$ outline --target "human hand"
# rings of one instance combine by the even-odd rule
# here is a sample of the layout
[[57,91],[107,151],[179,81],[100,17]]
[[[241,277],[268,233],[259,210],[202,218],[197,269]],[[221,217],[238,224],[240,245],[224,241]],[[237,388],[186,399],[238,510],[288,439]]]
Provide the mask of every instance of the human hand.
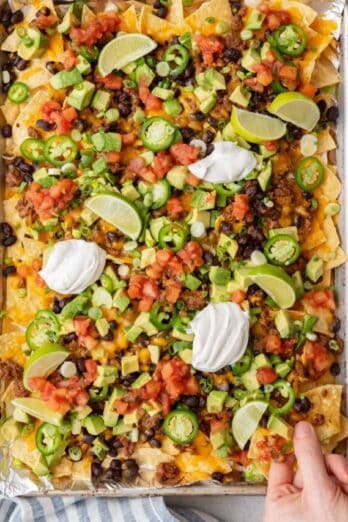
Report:
[[295,426],[294,448],[299,468],[295,476],[293,470],[293,459],[284,463],[272,463],[269,477],[264,522],[348,522],[348,464],[343,456],[332,454],[324,457],[314,429],[308,422],[300,422]]

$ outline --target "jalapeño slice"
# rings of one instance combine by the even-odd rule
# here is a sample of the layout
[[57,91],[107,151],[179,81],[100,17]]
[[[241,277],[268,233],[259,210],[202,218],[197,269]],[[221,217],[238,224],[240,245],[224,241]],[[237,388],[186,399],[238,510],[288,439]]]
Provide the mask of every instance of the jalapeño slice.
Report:
[[273,264],[281,266],[287,266],[295,262],[298,258],[300,254],[300,246],[294,237],[286,234],[278,234],[273,237],[269,238],[264,247],[264,252],[269,261]]
[[44,160],[44,143],[42,140],[33,138],[28,138],[22,142],[20,146],[20,151],[25,158],[32,161],[38,162]]
[[274,407],[271,403],[269,407],[270,411],[273,415],[282,416],[290,412],[294,405],[295,401],[295,393],[290,383],[283,379],[279,379],[274,383],[272,383],[273,390],[278,390],[281,396],[287,399],[287,402],[283,405],[279,407]]
[[55,342],[60,328],[60,324],[58,319],[53,312],[46,310],[39,310],[37,313],[33,321],[30,322],[26,330],[26,341],[31,350],[36,350],[48,343]]
[[8,92],[8,97],[11,102],[18,104],[22,103],[28,99],[29,95],[29,90],[28,86],[24,83],[19,81],[14,83],[13,83]]
[[57,426],[47,423],[43,423],[38,429],[36,435],[36,445],[41,454],[45,456],[51,455],[56,452],[60,445],[62,441],[62,436]]
[[282,25],[273,33],[274,37],[274,41],[278,50],[284,55],[293,56],[298,56],[302,54],[306,47],[307,43],[307,37],[303,29],[299,25],[295,24],[291,24],[287,25]]
[[78,148],[77,144],[73,141],[71,137],[67,135],[55,135],[48,139],[45,144],[44,151],[44,156],[47,161],[53,165],[57,166],[61,166],[68,162],[73,161],[76,157],[78,152]]
[[296,181],[300,188],[305,191],[310,192],[314,190],[319,187],[323,180],[325,170],[323,165],[319,159],[313,156],[309,156],[302,159],[299,163],[296,170]]
[[143,143],[145,147],[154,152],[156,152],[167,149],[171,146],[174,140],[176,131],[176,127],[169,122],[165,119],[160,117],[154,116],[144,121],[141,130],[140,136]]
[[182,45],[178,44],[174,44],[167,49],[164,54],[164,60],[169,64],[170,70],[170,76],[177,76],[182,73],[185,69],[188,63],[190,57],[187,49]]
[[183,248],[186,242],[187,234],[187,229],[179,223],[175,222],[164,226],[160,229],[159,234],[159,243],[161,247],[165,249],[168,248],[175,252],[177,252]]
[[160,303],[156,303],[152,308],[150,312],[150,320],[157,329],[161,331],[166,331],[171,329],[173,325],[173,320],[170,313],[168,313]]
[[177,444],[187,444],[193,441],[197,435],[199,427],[197,416],[191,411],[187,409],[181,409],[183,410],[176,409],[167,415],[164,421],[163,428],[165,434]]

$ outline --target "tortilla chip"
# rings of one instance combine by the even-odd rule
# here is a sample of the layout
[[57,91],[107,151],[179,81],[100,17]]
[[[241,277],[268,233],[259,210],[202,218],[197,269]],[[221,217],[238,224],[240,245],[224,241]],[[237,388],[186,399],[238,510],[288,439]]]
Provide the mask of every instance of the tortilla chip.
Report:
[[332,452],[336,447],[339,443],[348,437],[348,418],[342,415],[340,417],[341,423],[341,427],[340,432],[336,435],[333,436],[326,441],[323,441],[322,448],[324,453],[327,454]]
[[[320,441],[327,439],[339,433],[341,429],[340,412],[343,386],[330,384],[318,387],[317,387],[303,394],[311,401],[312,406],[307,415],[306,420],[313,424]],[[322,419],[323,416],[323,423],[318,425],[318,421]]]
[[310,83],[311,79],[317,60],[333,39],[333,35],[323,35],[309,28],[308,27],[306,31],[308,40],[307,50],[298,62],[300,69],[300,73],[301,79],[303,83]]
[[337,69],[331,61],[322,55],[316,62],[314,68],[311,78],[311,84],[317,88],[321,88],[339,83],[340,79],[340,75],[338,74]]
[[85,4],[84,5],[82,10],[81,19],[81,28],[84,29],[88,28],[88,27],[96,18],[96,16],[92,10]]
[[46,293],[45,288],[37,286],[34,275],[27,277],[27,293],[25,297],[21,297],[18,293],[18,276],[14,276],[7,279],[7,297],[6,301],[8,318],[12,320],[14,324],[24,327],[27,327],[28,323],[33,319],[37,311],[37,310],[50,308],[52,299],[52,293]]
[[320,192],[331,201],[336,200],[341,192],[342,186],[340,181],[338,177],[332,169],[333,168],[326,167],[323,181],[318,190],[318,194]]
[[25,342],[24,332],[14,332],[0,335],[0,360],[4,362],[10,359],[22,366],[25,364],[26,357],[25,356],[22,348]]
[[304,308],[307,314],[316,316],[318,320],[314,326],[313,329],[314,332],[321,333],[330,337],[334,336],[333,335],[331,330],[331,326],[333,321],[333,315],[331,311],[323,308],[316,308],[311,305],[306,299],[303,299],[302,302]]
[[283,10],[290,11],[291,15],[292,22],[300,25],[306,28],[310,26],[318,16],[317,12],[309,6],[301,2],[285,0],[274,0],[276,1],[270,2],[273,8]]
[[4,392],[1,396],[0,398],[1,408],[1,414],[5,416],[5,417],[9,417],[13,414],[14,408],[12,404],[12,400],[16,398],[14,382],[13,381],[7,386],[3,379],[0,384],[0,389],[4,386],[6,386]]
[[35,59],[31,61],[31,66],[27,69],[19,73],[17,77],[18,80],[24,82],[31,89],[35,89],[39,87],[47,85],[51,79],[52,75],[47,69],[45,65],[47,60],[39,59]]
[[162,463],[168,463],[174,461],[174,457],[159,449],[144,447],[140,447],[135,450],[134,455],[139,465],[139,475],[141,480],[148,483],[153,483],[155,479],[156,471],[157,466]]
[[12,260],[17,261],[21,260],[29,264],[36,258],[40,257],[46,247],[45,243],[30,238],[24,237],[22,240],[18,241],[7,250],[7,256],[11,258]]
[[182,0],[172,0],[169,6],[168,12],[167,19],[169,22],[174,24],[179,23],[179,24],[183,22],[184,20],[184,13],[183,4]]
[[56,465],[52,467],[51,472],[53,473],[55,478],[66,477],[71,477],[73,464],[72,461],[65,457],[63,457]]
[[338,247],[335,253],[333,258],[325,263],[324,268],[324,270],[331,270],[335,268],[336,268],[344,263],[348,260],[348,256],[347,255],[341,247]]
[[335,251],[340,244],[340,239],[337,230],[336,226],[332,218],[333,217],[328,216],[324,219],[323,226],[323,230],[326,236],[327,240],[327,244],[329,248],[333,251]]
[[325,129],[320,132],[318,136],[318,141],[317,154],[323,154],[328,151],[335,150],[337,147],[336,143],[331,135],[330,131],[329,129]]
[[326,242],[326,237],[321,227],[320,223],[316,219],[312,224],[311,230],[310,231],[301,245],[304,251],[309,251],[320,246],[322,244]]
[[11,125],[13,125],[16,120],[20,111],[19,106],[19,105],[14,103],[9,100],[7,97],[5,102],[0,108],[7,122]]
[[150,8],[147,6],[142,10],[141,17],[141,30],[158,42],[163,43],[169,40],[174,37],[182,34],[190,30],[190,28],[186,23],[178,24],[173,24],[164,19],[162,19],[152,13]]
[[123,31],[132,33],[133,32],[140,32],[139,26],[140,27],[137,14],[136,9],[134,5],[132,5],[121,15],[120,30]]
[[298,393],[303,393],[323,385],[332,385],[336,383],[336,378],[328,371],[318,379],[315,381],[312,380],[307,382],[299,383],[297,390],[298,390]]
[[228,0],[210,0],[210,1],[203,3],[197,10],[187,17],[185,19],[186,24],[190,26],[193,32],[198,32],[205,35],[215,34],[216,23],[207,23],[207,19],[211,18],[216,20],[216,22],[223,21],[230,25],[233,17],[230,4],[229,4]]

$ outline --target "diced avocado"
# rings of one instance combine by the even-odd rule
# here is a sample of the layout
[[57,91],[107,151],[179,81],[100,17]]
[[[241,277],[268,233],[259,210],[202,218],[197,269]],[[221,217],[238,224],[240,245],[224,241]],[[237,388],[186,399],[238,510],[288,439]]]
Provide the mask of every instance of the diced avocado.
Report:
[[92,99],[95,89],[95,85],[88,81],[84,80],[84,81],[77,85],[75,87],[71,92],[67,98],[68,104],[74,107],[78,110],[82,110],[87,107],[90,103]]
[[83,425],[89,434],[92,435],[96,436],[103,432],[105,428],[105,424],[102,416],[93,414],[87,417],[83,420]]
[[119,399],[124,395],[125,391],[120,388],[115,387],[112,392],[110,398],[105,403],[104,407],[103,416],[104,422],[106,427],[112,427],[116,426],[119,417],[118,413],[114,409],[115,401]]
[[173,98],[174,96],[174,90],[170,89],[167,89],[156,86],[152,91],[152,94],[157,97],[163,100],[168,100]]
[[208,413],[219,413],[223,410],[224,404],[228,396],[228,391],[212,390],[209,394],[207,398],[207,409]]
[[253,363],[256,369],[262,368],[265,367],[270,367],[272,366],[271,363],[268,358],[265,354],[261,353],[261,354],[256,355]]
[[146,79],[146,85],[149,86],[155,77],[155,75],[151,68],[146,64],[142,64],[136,68],[135,74],[135,78],[138,86],[142,77]]
[[144,372],[139,375],[139,377],[132,383],[131,387],[134,389],[140,388],[149,382],[152,378],[148,372]]
[[229,123],[225,125],[222,131],[222,136],[223,140],[228,141],[236,141],[237,137],[237,136],[231,123],[230,121]]
[[223,251],[228,253],[232,259],[234,259],[237,253],[238,249],[238,245],[237,241],[227,236],[226,234],[220,233],[217,247],[222,249]]
[[268,230],[268,234],[269,238],[282,234],[289,235],[298,241],[299,239],[297,226],[289,226],[288,227],[276,228]]
[[92,68],[90,63],[84,56],[80,55],[78,57],[78,63],[76,64],[76,68],[79,70],[82,75],[87,75],[91,73]]
[[97,377],[93,383],[94,386],[99,387],[103,387],[110,384],[113,384],[116,380],[118,376],[118,370],[116,367],[108,365],[98,365],[97,370]]
[[151,234],[150,230],[146,229],[145,231],[144,238],[145,245],[149,248],[154,246],[156,242],[155,241]]
[[291,319],[289,313],[285,310],[279,310],[275,315],[274,322],[275,320],[275,325],[278,331],[281,338],[285,338],[289,336],[291,331]]
[[91,106],[93,108],[99,112],[105,112],[108,108],[110,104],[111,100],[111,93],[108,92],[103,90],[98,90],[95,94],[92,101]]
[[142,405],[142,408],[146,411],[149,416],[152,416],[160,412],[162,408],[160,407],[162,406],[154,401],[149,401],[149,402]]
[[109,152],[113,151],[120,152],[122,144],[121,135],[115,132],[99,132],[92,135],[91,139],[95,149],[99,152]]
[[60,71],[53,76],[50,80],[51,86],[55,89],[63,89],[77,84],[82,82],[83,80],[82,76],[79,70],[76,67],[70,70],[64,70]]
[[261,57],[259,53],[256,49],[252,48],[249,48],[248,50],[244,52],[242,57],[241,62],[242,67],[248,71],[252,72],[256,72],[254,70],[255,65],[260,64],[261,62]]
[[199,87],[206,91],[211,91],[226,90],[226,82],[224,76],[214,68],[210,68],[196,75],[196,81]]
[[109,331],[109,325],[108,321],[104,318],[99,318],[101,319],[97,319],[95,323],[96,328],[100,336],[104,337]]
[[127,329],[129,330],[126,330],[126,335],[127,339],[131,342],[135,342],[136,340],[142,332],[142,329],[138,326],[132,325],[132,326]]
[[267,41],[265,42],[264,42],[261,48],[260,55],[261,53],[261,60],[266,60],[267,58],[267,53],[271,50],[271,46],[269,42]]
[[258,463],[254,462],[250,462],[245,469],[244,474],[245,481],[249,483],[255,483],[264,482],[265,478],[258,468]]
[[156,249],[154,248],[146,248],[141,251],[141,255],[140,268],[143,269],[152,264],[156,261]]
[[29,423],[30,419],[29,415],[18,407],[16,407],[13,412],[13,419],[18,422],[25,423]]
[[141,312],[135,321],[134,325],[137,326],[141,327],[142,330],[149,336],[150,336],[154,335],[158,333],[157,329],[150,320],[150,314],[146,312]]
[[40,455],[34,464],[32,468],[33,473],[40,477],[40,476],[44,476],[49,475],[50,471],[46,463],[45,457],[44,456],[40,454]]
[[209,97],[208,97],[201,101],[199,105],[200,111],[204,113],[205,114],[209,113],[214,107],[216,105],[217,99],[217,95],[215,94],[210,94]]
[[82,421],[76,418],[77,417],[72,417],[71,420],[71,431],[72,435],[78,435],[81,433],[82,429]]
[[125,414],[123,420],[126,425],[133,426],[138,424],[139,420],[139,414],[137,410],[135,410],[131,413],[127,414]]
[[133,427],[132,425],[126,425],[122,418],[122,420],[119,420],[115,427],[113,427],[113,435],[121,435],[126,434],[132,431]]
[[219,286],[223,286],[227,285],[231,278],[231,273],[229,270],[222,267],[212,266],[209,271],[209,278],[211,282]]
[[218,285],[213,283],[210,287],[210,299],[212,303],[226,302],[231,300],[231,294],[228,290],[226,286],[224,286]]
[[65,34],[70,32],[74,19],[73,6],[70,6],[66,13],[65,14],[62,21],[57,27],[58,32],[62,34]]
[[186,288],[193,291],[197,290],[201,285],[201,280],[191,274],[186,274],[184,282]]
[[257,378],[256,373],[256,368],[253,364],[252,367],[240,377],[241,381],[245,388],[249,391],[254,391],[260,388],[260,384]]
[[168,218],[164,217],[161,217],[153,219],[150,222],[150,231],[152,235],[156,242],[158,242],[158,238],[159,232],[164,225],[170,224],[170,220]]
[[203,210],[199,210],[195,207],[192,212],[192,213],[189,214],[188,219],[188,223],[191,224],[198,221],[203,223],[206,229],[210,227],[211,214],[209,211]]
[[265,192],[269,187],[272,175],[272,165],[271,161],[267,161],[266,165],[265,166],[258,176],[257,179],[261,189]]
[[132,183],[128,183],[122,186],[121,192],[123,196],[132,201],[134,201],[140,198],[140,194],[139,193]]
[[315,284],[323,274],[324,270],[324,266],[323,259],[316,255],[310,259],[306,266],[306,270],[305,270],[307,278],[311,280]]
[[178,356],[187,364],[191,364],[192,362],[192,349],[188,349],[190,348],[182,350],[181,349],[178,353]]
[[207,99],[212,95],[211,91],[208,90],[202,87],[197,87],[194,89],[194,93],[198,100],[201,102]]
[[278,146],[277,146],[271,150],[269,150],[262,144],[260,144],[259,147],[259,152],[260,154],[263,158],[264,159],[270,158],[276,154],[278,150]]
[[168,171],[167,176],[166,176],[169,183],[174,187],[180,190],[184,188],[186,178],[189,172],[186,166],[175,166]]
[[166,113],[170,116],[177,116],[182,113],[183,109],[182,105],[180,103],[177,99],[169,99],[165,101],[164,102],[164,109]]
[[197,210],[209,210],[214,208],[215,206],[216,196],[216,192],[214,191],[210,192],[201,190],[202,189],[199,189],[195,191],[191,200],[191,206],[197,208]]
[[248,106],[251,96],[251,92],[250,92],[245,89],[240,85],[238,85],[234,90],[230,96],[230,101],[245,108]]
[[256,10],[253,10],[250,14],[248,18],[246,23],[245,30],[249,30],[254,31],[260,30],[262,28],[262,24],[265,18],[265,15],[260,12]]
[[80,217],[88,226],[94,225],[93,224],[98,218],[97,214],[96,214],[91,210],[86,207],[82,210]]
[[172,337],[177,338],[175,339],[186,341],[192,341],[193,339],[193,335],[191,334],[182,332],[175,328],[174,328],[171,333]]
[[280,377],[284,379],[291,371],[292,369],[292,365],[287,362],[281,362],[277,364],[276,364],[274,368],[276,372],[279,376]]
[[234,397],[228,396],[224,406],[227,408],[231,409],[235,408],[238,404],[238,401]]
[[293,436],[293,427],[291,426],[283,419],[272,414],[268,421],[267,428],[277,434],[286,439],[291,440],[292,440]]
[[297,271],[292,274],[292,279],[294,284],[296,296],[297,300],[298,299],[302,297],[304,293],[304,288],[302,276],[300,271]]
[[104,443],[98,438],[97,438],[93,440],[92,449],[92,453],[97,456],[98,460],[103,460],[105,457],[109,449],[107,445]]
[[226,430],[222,429],[218,431],[210,434],[210,441],[212,445],[214,451],[225,445],[225,439],[226,441],[225,435],[225,431]]
[[47,42],[47,38],[36,28],[31,27],[27,27],[25,36],[21,39],[18,46],[17,53],[22,59],[27,60],[31,60],[40,57],[44,53]]
[[234,271],[234,280],[240,284],[240,288],[244,290],[247,290],[248,288],[252,283],[249,272],[248,268],[241,268]]
[[76,418],[80,420],[82,420],[88,416],[92,411],[92,408],[86,405],[80,410],[76,412]]
[[139,362],[138,355],[136,354],[134,355],[127,355],[122,357],[121,362],[121,368],[122,376],[124,376],[139,371]]
[[155,364],[159,363],[161,351],[159,346],[151,344],[149,344],[148,347],[147,347],[150,354],[150,358],[152,363]]
[[19,427],[15,419],[13,418],[8,418],[0,428],[0,437],[4,439],[5,441],[10,442],[14,441],[19,435],[20,434]]
[[113,297],[113,307],[117,308],[122,314],[127,308],[130,303],[130,300],[123,288],[119,288]]

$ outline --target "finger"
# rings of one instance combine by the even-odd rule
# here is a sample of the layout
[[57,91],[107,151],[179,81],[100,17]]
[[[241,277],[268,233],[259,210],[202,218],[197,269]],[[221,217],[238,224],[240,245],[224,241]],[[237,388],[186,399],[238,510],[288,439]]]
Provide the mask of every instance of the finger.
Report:
[[299,469],[301,473],[303,481],[303,487],[311,489],[315,483],[320,488],[326,488],[330,483],[320,445],[314,429],[311,424],[301,421],[295,427],[294,448],[298,463]]
[[293,468],[294,458],[289,458],[284,462],[280,463],[278,462],[272,461],[269,475],[268,484],[268,490],[271,494],[277,490],[282,486],[292,484],[293,478]]
[[331,454],[325,456],[326,467],[330,473],[335,476],[340,483],[348,486],[348,464],[346,460],[342,455],[335,454]]
[[295,474],[294,478],[293,483],[298,489],[303,489],[303,479],[301,471],[298,469]]

